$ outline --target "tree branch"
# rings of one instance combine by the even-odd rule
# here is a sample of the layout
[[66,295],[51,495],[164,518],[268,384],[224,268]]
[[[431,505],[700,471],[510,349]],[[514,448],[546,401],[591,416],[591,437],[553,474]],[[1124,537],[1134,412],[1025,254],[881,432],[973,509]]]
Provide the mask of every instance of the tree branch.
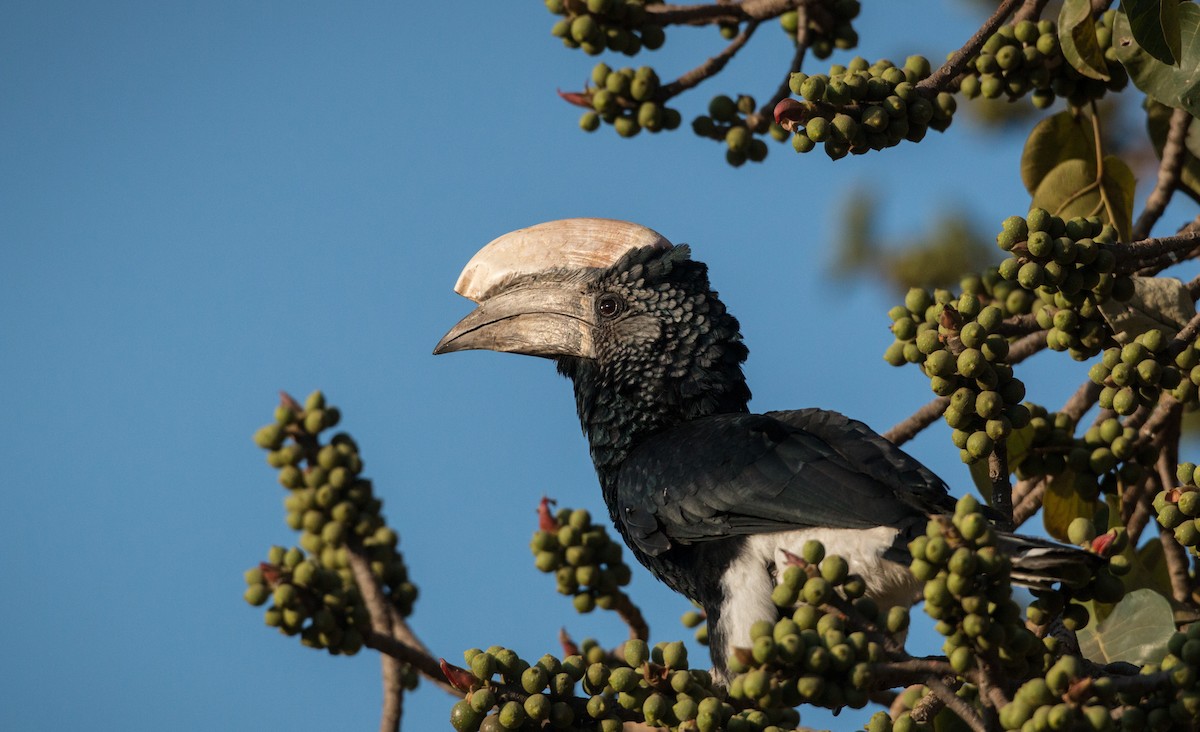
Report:
[[1060,412],[1068,415],[1077,424],[1083,416],[1098,400],[1102,387],[1089,379],[1081,384],[1077,390],[1068,400],[1060,410]]
[[1019,482],[1014,492],[1016,505],[1013,511],[1013,528],[1019,527],[1036,513],[1041,507],[1047,484],[1044,477],[1033,480]]
[[1014,342],[1009,349],[1007,360],[1011,365],[1019,363],[1047,347],[1047,331],[1041,330],[1025,336]]
[[751,129],[758,129],[760,123],[774,121],[774,108],[783,99],[789,97],[791,93],[790,80],[792,74],[800,71],[809,44],[808,13],[808,7],[810,0],[801,0],[797,4],[797,20],[798,26],[795,39],[796,47],[789,69],[782,82],[772,97],[753,114],[747,117],[746,124]]
[[1161,216],[1178,186],[1186,154],[1185,138],[1193,118],[1188,112],[1182,109],[1175,109],[1170,119],[1167,137],[1163,147],[1161,160],[1155,187],[1148,197],[1143,211],[1132,229],[1132,237],[1134,241],[1146,238],[1155,224]]
[[[368,612],[373,634],[390,637],[392,632],[391,616],[387,609],[387,603],[378,582],[371,571],[369,562],[358,547],[347,544],[348,561]],[[403,702],[402,665],[398,659],[389,655],[381,656],[384,696],[380,727],[381,732],[396,732],[399,728]]]
[[1014,23],[1025,20],[1035,21],[1040,18],[1049,0],[1027,0],[1015,14],[1013,18]]
[[435,684],[454,696],[460,697],[464,694],[447,682],[438,662],[427,654],[390,636],[381,635],[371,630],[364,634],[364,645],[401,662],[411,666]]
[[[1195,249],[1200,246],[1200,218],[1185,226],[1174,236],[1147,239],[1127,244],[1115,244],[1112,248],[1118,260],[1116,273],[1124,273],[1153,274],[1167,267],[1182,261],[1195,254]],[[1186,252],[1186,256],[1179,253]]]
[[697,67],[685,73],[675,80],[661,87],[655,98],[661,103],[697,85],[701,82],[721,71],[728,62],[748,41],[758,26],[758,21],[750,21],[742,32],[720,53],[710,58]]
[[925,683],[944,705],[952,711],[974,732],[988,732],[983,720],[968,703],[956,695],[939,677],[930,677]]
[[948,397],[938,397],[923,406],[910,416],[881,435],[894,444],[900,446],[914,437],[941,417],[950,401]]
[[1186,551],[1176,539],[1172,531],[1159,525],[1159,538],[1163,548],[1165,561],[1171,585],[1173,598],[1178,602],[1190,604],[1191,596],[1191,577],[1189,571],[1189,563]]
[[746,21],[760,21],[776,17],[796,7],[803,0],[745,0],[737,3],[722,2],[693,5],[649,4],[645,6],[647,21],[661,26],[672,25],[708,25],[722,23],[736,23]]
[[1022,0],[1004,0],[965,45],[957,51],[940,67],[928,77],[917,84],[917,90],[928,92],[946,91],[963,72],[971,58],[976,55],[986,42],[1015,10]]
[[991,485],[992,506],[1004,517],[1004,521],[997,526],[1002,530],[1012,530],[1014,526],[1014,516],[1012,492],[1012,488],[1007,457],[1007,442],[1003,439],[997,441],[992,451],[988,457],[988,472]]

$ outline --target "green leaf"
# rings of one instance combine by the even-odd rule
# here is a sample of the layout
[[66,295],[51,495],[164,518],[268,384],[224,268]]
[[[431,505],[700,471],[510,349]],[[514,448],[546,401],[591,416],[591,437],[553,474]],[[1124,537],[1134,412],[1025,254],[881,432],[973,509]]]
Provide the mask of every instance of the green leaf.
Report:
[[1175,631],[1172,608],[1166,598],[1152,590],[1142,589],[1128,594],[1115,606],[1105,620],[1094,626],[1089,625],[1077,632],[1080,648],[1085,657],[1102,664],[1120,661],[1141,665],[1160,661],[1165,656],[1167,643]]
[[1158,101],[1173,107],[1184,109],[1194,116],[1200,116],[1200,5],[1187,1],[1177,6],[1180,35],[1180,50],[1177,67],[1162,63],[1139,45],[1132,32],[1129,19],[1122,13],[1118,13],[1113,32],[1113,45],[1118,58],[1128,71],[1131,79],[1138,88]]
[[[1184,187],[1184,192],[1200,202],[1200,125],[1190,124],[1185,141],[1184,161],[1181,173],[1181,182]],[[1148,131],[1156,153],[1160,159],[1169,130],[1169,126],[1173,111],[1171,107],[1147,98],[1146,105]]]
[[1060,541],[1069,542],[1068,527],[1075,518],[1084,517],[1090,519],[1094,517],[1097,506],[1095,500],[1085,500],[1075,488],[1076,476],[1075,472],[1069,469],[1057,475],[1047,478],[1047,487],[1043,499],[1043,520],[1045,528],[1050,535]]
[[1064,111],[1046,118],[1039,122],[1030,133],[1023,150],[1020,167],[1022,180],[1028,192],[1032,195],[1049,172],[1062,162],[1073,159],[1079,159],[1095,162],[1095,145],[1092,125],[1086,118]]
[[1092,13],[1090,0],[1066,0],[1061,9],[1058,22],[1060,45],[1065,58],[1080,74],[1095,79],[1108,81],[1109,77],[1103,54],[1097,41],[1095,23]]
[[1127,547],[1126,553],[1134,559],[1131,572],[1123,579],[1127,592],[1138,589],[1149,589],[1169,598],[1172,589],[1164,552],[1161,541],[1151,540],[1139,549]]
[[1164,64],[1175,65],[1180,57],[1179,3],[1174,0],[1121,0],[1120,7],[1128,18],[1133,38],[1143,50]]
[[1130,241],[1135,182],[1132,172],[1124,162],[1114,156],[1105,156],[1104,161],[1104,172],[1101,183],[1112,209],[1112,216],[1101,202],[1099,189],[1095,184],[1096,174],[1092,161],[1075,158],[1058,164],[1042,180],[1034,193],[1032,206],[1042,208],[1062,218],[1097,215],[1116,228],[1122,241]]
[[1173,338],[1195,314],[1195,307],[1186,286],[1178,279],[1166,277],[1133,277],[1134,295],[1129,301],[1122,303],[1111,300],[1100,303],[1099,308],[1103,317],[1113,330],[1117,341],[1123,343],[1132,342],[1137,335],[1154,328],[1161,329],[1168,338]]

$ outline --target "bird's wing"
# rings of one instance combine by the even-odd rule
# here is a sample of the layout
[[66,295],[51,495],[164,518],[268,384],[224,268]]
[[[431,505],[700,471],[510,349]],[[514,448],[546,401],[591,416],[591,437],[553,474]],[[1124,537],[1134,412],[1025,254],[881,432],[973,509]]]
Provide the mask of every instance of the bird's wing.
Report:
[[841,528],[906,527],[922,516],[954,509],[945,484],[925,467],[861,423],[834,412],[811,409],[754,415],[724,414],[691,421],[648,439],[625,459],[616,478],[617,515],[634,543],[649,555],[659,555],[675,544],[687,544],[731,536],[812,527]]

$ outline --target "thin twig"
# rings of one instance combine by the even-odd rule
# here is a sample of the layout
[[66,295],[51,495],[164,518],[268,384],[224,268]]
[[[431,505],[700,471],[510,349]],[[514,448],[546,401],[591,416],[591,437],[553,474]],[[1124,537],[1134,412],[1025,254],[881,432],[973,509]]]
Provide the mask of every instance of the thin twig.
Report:
[[[368,612],[373,634],[391,638],[391,620],[386,601],[378,582],[371,571],[370,564],[359,548],[347,545],[347,558]],[[381,656],[384,696],[380,727],[381,732],[396,732],[399,728],[403,702],[402,662],[391,655]]]
[[689,5],[655,4],[647,4],[645,8],[647,21],[661,26],[672,25],[706,25],[722,23],[734,23],[753,20],[764,20],[776,17],[792,9],[799,4],[799,0],[745,0],[737,3],[724,3]]
[[627,626],[629,630],[629,638],[634,639],[648,640],[650,636],[650,631],[647,623],[639,607],[623,592],[619,592],[613,609]]
[[661,103],[695,86],[719,72],[748,41],[758,26],[758,21],[749,21],[742,32],[720,53],[682,75],[676,80],[661,87],[655,98]]
[[938,696],[944,705],[952,711],[975,732],[988,732],[984,722],[970,705],[964,700],[956,695],[940,678],[932,677],[925,682],[931,691]]
[[978,30],[964,46],[957,51],[940,67],[928,77],[917,84],[917,90],[930,92],[937,91],[946,91],[948,86],[965,70],[968,63],[979,51],[985,43],[1015,10],[1022,0],[1004,0],[992,15]]
[[907,686],[916,683],[925,684],[930,676],[944,676],[957,674],[946,659],[932,657],[928,658],[912,658],[900,661],[873,664],[873,674],[883,687],[889,688],[901,685]]
[[1194,254],[1194,250],[1200,246],[1200,228],[1194,220],[1183,228],[1181,232],[1173,236],[1146,239],[1128,244],[1114,244],[1112,249],[1118,260],[1117,273],[1141,272],[1149,267],[1155,267],[1157,271],[1185,259]]
[[988,458],[988,471],[991,488],[992,506],[1000,513],[1003,518],[997,525],[1002,530],[1012,530],[1014,526],[1014,517],[1012,491],[1007,455],[1007,444],[1005,440],[998,440]]
[[461,697],[463,693],[447,682],[437,661],[421,651],[406,644],[392,637],[378,634],[373,631],[364,633],[364,645],[386,655],[411,666],[436,685],[453,695]]
[[1189,572],[1189,563],[1186,550],[1182,547],[1171,531],[1160,525],[1159,538],[1163,548],[1165,562],[1171,585],[1173,598],[1179,603],[1188,603],[1191,596],[1191,580]]
[[1102,387],[1089,379],[1081,384],[1077,390],[1067,401],[1059,411],[1069,416],[1074,423],[1078,423],[1083,416],[1098,400]]
[[1035,21],[1039,19],[1043,11],[1049,0],[1027,0],[1014,15],[1013,20],[1014,23],[1026,20]]
[[948,397],[938,397],[923,406],[910,416],[881,435],[894,444],[900,446],[914,437],[941,417],[950,401]]
[[1132,238],[1136,241],[1148,237],[1152,228],[1161,216],[1178,186],[1186,154],[1186,135],[1193,118],[1185,109],[1175,109],[1170,119],[1167,137],[1163,147],[1155,188],[1147,198],[1144,210],[1133,227]]
[[1023,337],[1014,342],[1010,347],[1007,359],[1010,364],[1016,364],[1043,350],[1047,347],[1047,331],[1042,330]]
[[808,12],[808,7],[810,0],[801,0],[796,7],[798,25],[795,37],[796,48],[789,69],[782,82],[770,99],[755,112],[747,117],[746,123],[749,128],[756,129],[764,122],[768,122],[774,119],[774,109],[781,100],[790,96],[791,92],[790,80],[792,74],[800,71],[809,45]]
[[1035,514],[1041,508],[1047,485],[1043,476],[1035,480],[1019,482],[1014,493],[1013,528],[1019,527]]

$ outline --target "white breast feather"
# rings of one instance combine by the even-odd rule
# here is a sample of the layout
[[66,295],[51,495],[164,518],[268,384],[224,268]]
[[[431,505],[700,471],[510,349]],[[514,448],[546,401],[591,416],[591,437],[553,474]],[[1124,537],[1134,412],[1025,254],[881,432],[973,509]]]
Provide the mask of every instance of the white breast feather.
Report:
[[[726,654],[731,653],[734,647],[750,647],[750,627],[759,620],[775,620],[778,611],[771,600],[771,593],[787,566],[786,552],[799,557],[806,540],[822,541],[827,554],[837,554],[847,560],[850,573],[862,576],[867,586],[867,595],[884,608],[897,605],[909,606],[916,596],[920,583],[905,566],[882,558],[883,552],[893,545],[897,531],[887,526],[870,529],[808,529],[749,536],[740,556],[729,567],[722,578],[723,602],[720,622],[727,632]],[[769,570],[774,565],[774,576]]]

